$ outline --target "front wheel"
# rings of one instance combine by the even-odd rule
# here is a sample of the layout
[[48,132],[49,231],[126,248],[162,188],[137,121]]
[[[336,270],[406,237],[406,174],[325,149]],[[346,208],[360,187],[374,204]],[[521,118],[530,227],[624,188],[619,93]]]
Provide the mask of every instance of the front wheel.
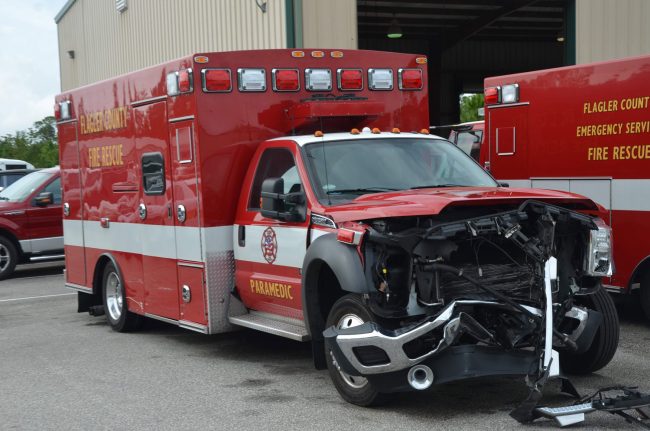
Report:
[[[325,352],[328,370],[335,387],[343,399],[353,404],[361,406],[368,406],[380,404],[385,401],[387,395],[379,393],[367,379],[363,377],[350,375],[341,370],[330,350]],[[335,302],[330,312],[327,320],[326,327],[334,326],[338,329],[344,329],[360,325],[366,322],[373,321],[372,315],[366,306],[358,295],[348,294]]]
[[18,255],[16,248],[12,242],[5,237],[0,237],[0,280],[7,278],[13,274],[15,267],[17,263]]
[[105,266],[102,279],[103,295],[103,302],[105,311],[109,325],[115,330],[119,332],[126,332],[136,330],[140,327],[143,321],[143,317],[139,315],[129,312],[126,302],[125,288],[120,275],[114,264],[111,262]]
[[619,335],[620,330],[618,317],[615,305],[610,295],[601,287],[594,294],[584,297],[581,304],[589,308],[599,312],[603,315],[603,321],[595,336],[591,346],[587,351],[581,354],[572,354],[565,352],[561,354],[561,365],[563,370],[572,374],[588,374],[599,370],[607,365],[613,357],[618,347]]

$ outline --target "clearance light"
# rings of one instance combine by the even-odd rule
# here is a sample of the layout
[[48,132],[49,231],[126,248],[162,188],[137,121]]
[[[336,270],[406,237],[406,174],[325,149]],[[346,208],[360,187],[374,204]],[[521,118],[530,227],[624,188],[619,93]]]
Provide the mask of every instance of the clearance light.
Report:
[[314,134],[315,137],[323,137],[323,132],[319,130],[317,131],[315,131]]
[[371,131],[372,134],[380,134],[381,132],[379,128],[373,128]]
[[325,53],[322,51],[312,51],[311,54],[312,57],[315,58],[323,58],[325,57]]
[[332,91],[332,86],[331,69],[305,69],[305,85],[308,91]]
[[63,121],[63,120],[67,120],[71,119],[71,105],[69,100],[66,101],[61,102],[60,101],[58,105],[59,107],[59,119]]
[[519,89],[518,84],[511,84],[509,85],[505,85],[501,87],[501,98],[502,103],[515,103],[519,101]]
[[339,90],[344,91],[356,91],[363,90],[363,74],[361,69],[337,69],[337,82]]
[[189,93],[193,91],[192,76],[192,69],[184,69],[182,70],[168,73],[166,77],[166,81],[167,93],[170,96],[175,96],[184,93]]
[[419,133],[421,134],[428,135],[430,134],[430,131],[427,129],[423,129],[425,128],[421,129]]
[[427,58],[425,57],[417,57],[416,59],[416,63],[421,65],[423,64],[427,64]]
[[178,78],[178,88],[180,93],[187,93],[193,91],[192,84],[192,69],[185,69],[177,72]]
[[393,128],[391,132],[395,134],[397,134],[401,133],[400,129],[398,128]]
[[488,87],[490,88],[485,88],[484,93],[484,103],[487,105],[497,104],[500,103],[500,88],[498,87]]
[[343,229],[339,229],[337,233],[337,239],[338,241],[346,243],[351,244],[354,242],[355,232],[350,230]]
[[300,91],[299,73],[298,69],[273,69],[272,74],[273,90],[279,92],[296,91]]
[[331,57],[334,58],[343,58],[344,54],[342,51],[332,51],[330,54]]
[[393,73],[392,69],[368,69],[368,85],[371,90],[393,90]]
[[201,71],[202,77],[202,86],[204,92],[228,92],[232,91],[232,84],[231,71],[228,69],[204,69]]
[[423,88],[422,69],[398,69],[398,85],[400,90],[420,90]]
[[305,55],[304,51],[300,51],[298,50],[296,51],[292,51],[291,55],[295,58],[301,58],[305,57]]
[[353,135],[359,135],[360,133],[359,129],[355,128],[351,129],[350,133]]
[[264,69],[250,68],[240,68],[238,71],[238,90],[244,92],[261,92],[266,91],[266,77]]
[[208,63],[209,59],[207,56],[195,56],[194,59],[195,62],[198,63],[203,64]]

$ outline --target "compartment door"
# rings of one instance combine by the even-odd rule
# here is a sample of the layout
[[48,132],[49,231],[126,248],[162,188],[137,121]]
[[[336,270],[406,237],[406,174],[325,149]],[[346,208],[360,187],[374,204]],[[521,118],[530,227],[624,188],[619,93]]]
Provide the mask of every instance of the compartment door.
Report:
[[520,106],[492,108],[488,111],[489,119],[488,141],[489,149],[489,163],[485,165],[497,179],[529,179],[528,162],[528,105],[520,105]]
[[[173,202],[173,183],[168,136],[166,101],[146,105],[133,108],[135,131],[135,144],[142,174],[142,186],[139,211],[140,221],[139,237],[142,248],[142,257],[143,279],[145,288],[144,313],[175,320],[179,320],[179,291],[177,281],[177,258]],[[145,214],[140,210],[142,206],[146,209]]]

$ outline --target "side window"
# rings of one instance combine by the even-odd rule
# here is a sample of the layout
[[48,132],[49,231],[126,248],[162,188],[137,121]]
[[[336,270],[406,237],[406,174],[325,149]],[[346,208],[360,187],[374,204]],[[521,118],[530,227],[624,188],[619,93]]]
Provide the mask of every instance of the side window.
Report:
[[163,157],[161,153],[145,153],[142,157],[142,170],[144,191],[146,195],[162,195],[165,191],[165,184],[164,161]]
[[60,178],[57,178],[57,179],[53,181],[44,188],[42,192],[51,192],[53,195],[53,203],[56,204],[61,204],[62,195]]
[[279,177],[284,179],[284,193],[290,193],[302,191],[302,187],[293,156],[289,150],[281,148],[272,148],[266,150],[262,155],[256,171],[252,186],[251,194],[249,198],[248,208],[252,210],[256,210],[260,208],[260,200],[262,183],[265,179]]

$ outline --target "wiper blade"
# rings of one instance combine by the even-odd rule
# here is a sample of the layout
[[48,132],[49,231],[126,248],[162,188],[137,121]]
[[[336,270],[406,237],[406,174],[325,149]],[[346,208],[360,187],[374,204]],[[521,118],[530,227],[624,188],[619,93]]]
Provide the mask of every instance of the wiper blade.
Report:
[[346,189],[342,189],[330,190],[325,193],[329,195],[334,194],[350,194],[359,193],[363,194],[368,193],[379,193],[383,192],[396,191],[401,190],[396,188],[376,187],[370,187],[366,188]]
[[423,185],[411,187],[410,189],[415,189],[434,188],[457,187],[470,187],[466,185],[447,183],[442,183],[444,184],[427,185]]

